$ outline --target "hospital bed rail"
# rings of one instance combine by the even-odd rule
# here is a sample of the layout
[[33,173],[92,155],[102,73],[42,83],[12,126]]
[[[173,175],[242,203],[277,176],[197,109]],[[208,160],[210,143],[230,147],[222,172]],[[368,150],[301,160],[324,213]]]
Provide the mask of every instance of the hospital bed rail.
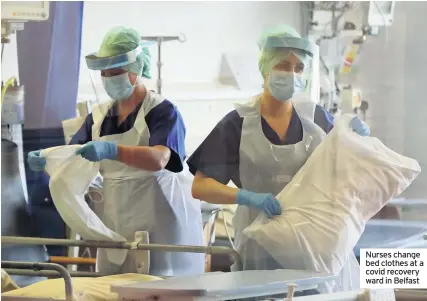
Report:
[[[1,236],[1,243],[5,245],[47,245],[81,247],[90,247],[114,249],[122,249],[135,250],[154,251],[177,252],[183,252],[207,254],[224,254],[231,255],[237,263],[241,262],[240,254],[232,248],[216,246],[196,246],[174,245],[152,244],[145,244],[137,242],[123,242],[101,241],[79,240],[60,239],[27,237],[5,236]],[[98,273],[82,272],[72,272],[70,275],[78,277],[84,277],[105,276]],[[35,273],[31,273],[27,275],[33,274]]]
[[[315,295],[302,297],[294,297],[293,294],[296,285],[289,283],[288,290],[288,297],[284,299],[275,299],[283,301],[287,300],[302,301],[425,301],[427,296],[427,290],[391,289],[384,289],[372,290],[366,289],[362,290],[328,294]],[[58,273],[64,280],[65,286],[65,301],[76,300],[74,295],[70,273],[60,265],[48,263],[14,262],[2,261],[2,267],[8,268],[10,267],[25,268],[33,269],[43,276],[51,276]],[[248,288],[243,287],[233,292],[235,299],[255,297],[260,297],[271,292],[269,285],[266,285],[264,294],[259,294],[262,286],[256,291],[249,293]],[[53,299],[48,296],[44,297],[35,297],[1,296],[4,301],[61,301],[63,300]],[[153,300],[164,300],[164,297],[171,301],[180,301],[184,300],[193,301],[199,300],[197,297],[189,295],[183,296],[176,298],[166,294],[166,296],[157,296],[158,299],[154,298],[142,298],[130,299],[134,301]],[[201,300],[230,300],[219,296],[219,298],[200,299]],[[119,295],[119,300],[127,301],[131,300],[123,296]],[[267,296],[266,301],[271,300]],[[277,281],[273,281],[272,284],[277,283]],[[264,300],[262,297],[258,300]],[[190,277],[189,281],[193,281]]]
[[[2,262],[2,266],[6,268],[12,267],[33,269],[34,271],[44,272],[43,275],[51,275],[52,273],[57,273],[64,279],[65,287],[65,301],[69,301],[76,300],[74,293],[70,274],[65,268],[57,264],[45,263],[17,262]],[[376,296],[376,298],[366,298],[360,299],[360,297],[367,294],[372,296],[369,292],[369,290],[333,294],[319,295],[303,297],[292,297],[295,290],[296,284],[289,283],[287,289],[288,293],[288,297],[281,300],[322,301],[362,301],[400,301],[399,299],[391,298],[384,299],[380,296]],[[271,285],[266,285],[264,293],[259,293],[263,290],[261,286],[256,290],[251,293],[244,286],[233,293],[235,299],[255,297],[262,297],[259,299],[263,301],[262,296],[268,295],[271,291]],[[48,296],[44,297],[29,297],[25,296],[21,297],[15,296],[2,296],[2,299],[6,301],[63,301],[58,299],[53,299]],[[167,299],[172,301],[193,300],[198,300],[198,298],[194,296],[184,294],[183,296],[167,296]],[[154,296],[158,298],[151,298],[145,299],[145,297],[133,299],[138,301],[149,300],[163,300],[165,296]],[[226,300],[225,296],[218,295],[218,299],[214,298],[209,298],[206,300]],[[117,292],[119,295],[119,300],[127,301],[128,299]],[[272,285],[277,285],[277,281],[273,281]],[[418,299],[411,299],[411,301],[418,301]],[[265,300],[270,300],[267,296]],[[409,301],[406,298],[402,300]],[[281,291],[285,292],[283,288]]]
[[[45,272],[53,272],[53,274],[57,273],[64,279],[65,287],[65,301],[73,301],[73,295],[74,297],[72,282],[70,273],[62,266],[57,264],[51,263],[41,263],[25,262],[5,261],[1,261],[1,265],[7,272],[8,268],[13,268],[13,270],[28,269],[32,270],[37,271],[45,270]],[[47,276],[47,275],[52,273],[40,273]],[[19,300],[15,298],[14,300]]]
[[[10,275],[21,276],[39,277],[54,278],[59,278],[62,276],[58,272],[54,271],[37,270],[29,269],[7,268],[3,268],[4,271]],[[108,274],[96,272],[68,271],[71,277],[85,277],[89,278],[98,277],[111,276]],[[15,262],[19,263],[23,261],[2,261],[2,264],[6,262],[10,263],[12,267]],[[40,262],[28,262],[27,263],[37,264]],[[48,263],[53,264],[63,266],[55,263]]]

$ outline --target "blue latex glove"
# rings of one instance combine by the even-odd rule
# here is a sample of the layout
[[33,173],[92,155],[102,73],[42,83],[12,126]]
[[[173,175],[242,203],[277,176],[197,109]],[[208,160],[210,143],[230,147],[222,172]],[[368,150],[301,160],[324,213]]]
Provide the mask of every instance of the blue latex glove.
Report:
[[370,134],[370,129],[368,125],[368,124],[363,121],[358,117],[354,117],[350,122],[350,127],[351,127],[353,131],[362,136],[369,136]]
[[238,191],[236,197],[236,201],[238,205],[244,205],[258,209],[264,211],[269,218],[271,218],[275,215],[281,214],[281,207],[279,202],[272,194],[268,193],[256,193],[242,189]]
[[117,159],[118,152],[118,148],[116,142],[92,141],[83,146],[82,148],[76,151],[76,154],[81,156],[86,159],[92,162],[98,162],[106,159],[113,160]]
[[46,158],[41,156],[40,155],[40,154],[42,150],[37,150],[39,151],[32,151],[28,154],[27,161],[31,170],[38,172],[43,171],[45,168],[46,162]]

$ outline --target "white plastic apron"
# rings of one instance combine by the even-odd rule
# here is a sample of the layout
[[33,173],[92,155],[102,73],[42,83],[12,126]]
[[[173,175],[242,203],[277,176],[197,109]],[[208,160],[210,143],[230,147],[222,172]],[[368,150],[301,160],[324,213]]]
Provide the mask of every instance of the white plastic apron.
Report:
[[[100,171],[103,177],[104,185],[104,201],[102,208],[98,206],[97,213],[106,226],[122,235],[129,241],[133,241],[135,231],[148,231],[150,243],[157,244],[190,245],[203,245],[203,236],[200,203],[191,197],[191,183],[190,174],[186,165],[183,172],[177,174],[166,170],[152,172],[134,168],[117,161],[105,160],[101,162]],[[137,117],[133,128],[125,133],[100,137],[101,125],[112,104],[106,104],[94,109],[93,115],[94,121],[92,132],[93,140],[108,141],[114,141],[121,145],[140,146],[149,145],[150,134],[145,119],[146,114],[164,100],[161,96],[148,91]],[[158,276],[174,276],[199,274],[204,272],[204,254],[152,251],[150,255],[150,274]],[[136,273],[135,251],[129,251],[127,258],[121,267],[111,264],[106,258],[105,250],[99,249],[97,260],[97,267],[100,272],[113,273]]]
[[[240,116],[244,118],[243,122],[239,154],[240,158],[239,171],[242,188],[251,191],[259,193],[271,193],[276,196],[292,179],[297,172],[303,165],[314,150],[323,140],[326,134],[319,126],[314,123],[314,114],[316,105],[312,103],[294,103],[294,107],[301,121],[303,129],[303,140],[293,145],[274,145],[267,139],[263,133],[259,103],[260,97],[258,96],[250,102],[246,104],[236,104],[236,109]],[[235,232],[235,239],[237,243],[242,230],[253,222],[260,212],[259,210],[243,206],[238,206],[233,221]]]
[[[236,104],[236,109],[240,116],[244,118],[239,152],[240,158],[239,172],[242,188],[248,190],[259,193],[271,193],[276,196],[292,179],[318,145],[324,140],[326,134],[319,126],[314,123],[314,116],[316,105],[312,103],[298,102],[293,104],[296,112],[301,121],[303,129],[303,140],[293,145],[274,145],[267,139],[263,133],[260,110],[260,98],[256,97],[249,104]],[[233,222],[235,233],[235,243],[236,247],[243,257],[242,266],[233,265],[233,270],[271,269],[288,268],[282,264],[275,261],[268,251],[268,246],[255,245],[245,246],[244,250],[240,248],[242,231],[254,221],[261,211],[245,206],[238,206]],[[348,264],[354,265],[354,261]],[[346,266],[343,270],[347,270]]]

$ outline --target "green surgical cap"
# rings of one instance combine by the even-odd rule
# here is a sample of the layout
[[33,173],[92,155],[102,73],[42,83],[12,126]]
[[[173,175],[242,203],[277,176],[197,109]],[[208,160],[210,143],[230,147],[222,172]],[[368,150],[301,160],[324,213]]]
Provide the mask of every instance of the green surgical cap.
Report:
[[120,55],[132,51],[141,45],[142,51],[138,56],[136,61],[123,67],[124,70],[134,73],[146,78],[151,79],[150,71],[151,61],[151,56],[148,48],[143,45],[139,33],[133,29],[122,27],[115,27],[108,32],[104,38],[97,55],[100,57],[106,57]]
[[286,60],[291,52],[295,54],[301,61],[305,61],[310,58],[305,52],[297,49],[275,48],[264,48],[263,46],[266,41],[269,37],[281,37],[285,38],[288,37],[301,38],[300,34],[293,28],[288,25],[279,25],[272,29],[266,31],[262,33],[260,38],[258,42],[260,49],[260,53],[258,63],[259,69],[264,79],[265,79],[267,74],[279,63],[284,60]]

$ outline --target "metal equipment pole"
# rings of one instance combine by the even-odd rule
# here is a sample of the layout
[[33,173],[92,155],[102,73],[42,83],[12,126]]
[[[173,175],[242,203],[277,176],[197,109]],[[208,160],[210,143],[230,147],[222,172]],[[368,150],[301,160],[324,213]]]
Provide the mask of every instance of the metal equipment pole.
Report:
[[162,39],[159,37],[157,41],[158,47],[158,60],[157,64],[158,70],[157,89],[157,93],[160,94],[162,93],[161,89],[162,87],[162,83],[161,70],[162,66],[161,55],[161,49]]
[[162,93],[162,83],[161,70],[163,63],[162,65],[161,56],[161,47],[163,42],[176,41],[176,40],[182,43],[186,42],[186,38],[184,34],[179,35],[181,36],[142,36],[141,39],[147,41],[153,41],[157,43],[158,59],[157,65],[158,69],[157,88],[157,93],[160,94]]

